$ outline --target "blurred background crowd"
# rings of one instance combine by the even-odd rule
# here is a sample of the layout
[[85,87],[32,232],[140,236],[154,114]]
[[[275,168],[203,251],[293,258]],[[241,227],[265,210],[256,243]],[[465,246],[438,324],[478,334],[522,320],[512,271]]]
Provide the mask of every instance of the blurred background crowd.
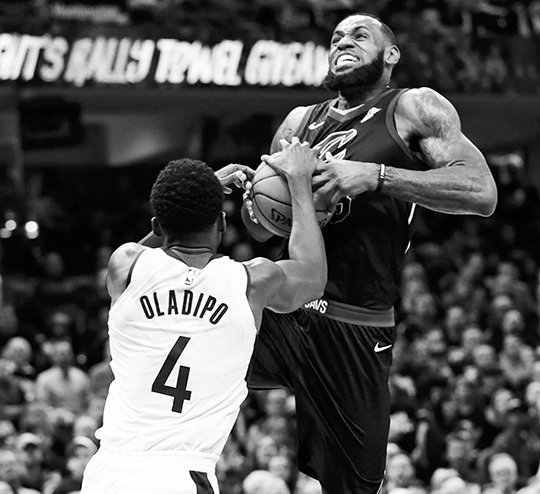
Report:
[[[418,213],[413,243],[402,273],[401,295],[397,307],[399,333],[391,378],[392,411],[386,479],[382,494],[540,494],[540,268],[540,199],[537,186],[530,180],[531,160],[520,148],[487,156],[499,186],[499,204],[492,218],[449,216],[423,210]],[[79,491],[83,468],[98,446],[94,434],[102,419],[103,405],[112,376],[107,345],[108,297],[104,283],[109,255],[120,243],[141,239],[149,230],[148,192],[160,166],[155,163],[130,167],[39,167],[26,170],[22,196],[6,174],[0,184],[0,284],[0,494],[65,494]],[[538,92],[540,0],[255,0],[134,0],[109,4],[101,29],[126,23],[143,33],[160,26],[160,34],[211,40],[214,36],[326,42],[337,20],[357,10],[378,14],[395,29],[403,55],[395,84],[405,86],[429,85],[445,93],[460,92],[517,94]],[[298,473],[295,463],[295,398],[286,390],[250,393],[217,467],[222,494],[321,494],[318,483]],[[54,31],[56,24],[84,18],[85,1],[72,10],[68,1],[0,1],[0,26],[7,31],[26,17],[29,32]],[[230,131],[227,155],[202,144],[203,157],[209,155],[217,168],[230,157],[256,167],[259,155],[267,150],[274,121],[257,117]],[[279,238],[262,245],[251,240],[243,230],[239,213],[241,191],[234,191],[225,202],[229,225],[220,251],[240,261],[261,254],[275,259],[280,249]],[[23,221],[22,210],[33,221]]]

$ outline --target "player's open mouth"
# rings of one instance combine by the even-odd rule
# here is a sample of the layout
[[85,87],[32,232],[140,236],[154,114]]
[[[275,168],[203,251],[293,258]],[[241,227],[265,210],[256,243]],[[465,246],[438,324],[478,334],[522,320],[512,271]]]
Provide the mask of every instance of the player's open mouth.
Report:
[[335,62],[335,67],[337,68],[349,66],[355,64],[358,60],[357,58],[349,54],[343,54],[338,57]]

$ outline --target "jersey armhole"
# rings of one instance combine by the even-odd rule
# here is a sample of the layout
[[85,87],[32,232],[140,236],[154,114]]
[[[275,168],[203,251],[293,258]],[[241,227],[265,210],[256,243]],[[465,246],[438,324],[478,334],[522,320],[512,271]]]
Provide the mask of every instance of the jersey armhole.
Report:
[[242,265],[246,273],[247,278],[246,287],[246,291],[245,293],[247,298],[249,299],[249,294],[251,287],[252,284],[251,279],[251,275],[247,267],[243,262]]
[[301,140],[305,140],[306,134],[306,127],[314,112],[317,105],[311,105],[305,113],[296,130],[296,134],[295,135]]
[[126,279],[126,284],[124,290],[128,287],[131,281],[133,272],[135,265],[139,259],[144,250],[141,250],[136,256],[131,265]]

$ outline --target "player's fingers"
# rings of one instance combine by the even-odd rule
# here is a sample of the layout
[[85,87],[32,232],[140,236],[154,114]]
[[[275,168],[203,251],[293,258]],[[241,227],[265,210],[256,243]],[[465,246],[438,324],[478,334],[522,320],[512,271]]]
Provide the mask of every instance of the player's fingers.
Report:
[[248,178],[252,178],[255,174],[255,170],[248,166],[239,164],[234,164],[237,173],[238,172],[243,172]]
[[289,147],[290,147],[291,143],[285,139],[283,138],[281,138],[279,142],[283,151],[285,149]]
[[250,219],[255,223],[259,223],[258,220],[255,215],[253,209],[253,201],[249,197],[244,199],[244,204],[248,212]]
[[265,154],[261,155],[260,160],[261,158],[261,164],[264,164],[262,163],[266,161],[264,160],[270,157],[275,159],[281,155],[282,155],[282,151],[278,151],[270,155],[269,154]]
[[331,193],[331,189],[329,185],[325,184],[316,189],[313,195],[315,203],[316,202],[321,202],[329,203],[330,201]]
[[331,209],[335,209],[337,205],[343,196],[342,195],[339,191],[335,191],[330,198],[329,202],[329,206]]
[[317,162],[315,172],[318,173],[324,173],[324,171],[328,170],[329,167],[327,162],[322,159],[318,159]]
[[328,178],[323,174],[317,174],[312,177],[312,188],[317,189],[318,189],[326,183],[328,182]]
[[266,164],[271,166],[273,162],[274,162],[276,158],[275,159],[274,155],[262,155],[261,157],[261,161]]
[[272,167],[274,164],[277,158],[278,157],[274,154],[275,155],[262,155],[261,157],[261,163]]
[[244,171],[240,170],[236,170],[238,171],[234,172],[235,182],[238,185],[240,185],[244,183],[247,179],[247,175]]
[[223,189],[224,194],[226,194],[227,195],[232,193],[232,189],[230,187],[224,186]]
[[333,155],[329,152],[329,151],[325,153],[325,159],[327,162],[334,161],[335,161],[335,159]]

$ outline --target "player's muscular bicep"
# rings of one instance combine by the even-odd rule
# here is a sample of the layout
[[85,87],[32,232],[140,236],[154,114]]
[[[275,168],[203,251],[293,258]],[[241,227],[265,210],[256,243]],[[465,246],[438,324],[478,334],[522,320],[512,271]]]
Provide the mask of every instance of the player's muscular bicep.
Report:
[[[305,291],[309,292],[310,279],[306,275],[307,267],[298,261],[289,260],[274,262],[264,258],[256,258],[245,263],[250,275],[250,286],[248,297],[255,316],[264,306],[276,312],[290,312],[296,309],[309,300],[305,300]],[[299,286],[304,286],[307,290],[299,290]]]
[[412,89],[405,93],[400,100],[397,111],[398,115],[407,120],[410,135],[409,140],[415,141],[422,155],[423,161],[433,168],[438,168],[453,165],[475,153],[475,148],[462,133],[459,115],[453,105],[445,98],[438,93],[428,88]]
[[282,139],[289,140],[294,136],[298,134],[299,127],[309,107],[297,107],[290,112],[281,124],[275,134],[271,144],[270,152],[271,154],[281,150],[280,141]]
[[268,307],[272,308],[273,300],[281,285],[284,274],[278,266],[267,258],[256,258],[243,262],[249,274],[250,282],[247,297],[256,321],[259,325],[262,315],[262,311],[264,307]]

